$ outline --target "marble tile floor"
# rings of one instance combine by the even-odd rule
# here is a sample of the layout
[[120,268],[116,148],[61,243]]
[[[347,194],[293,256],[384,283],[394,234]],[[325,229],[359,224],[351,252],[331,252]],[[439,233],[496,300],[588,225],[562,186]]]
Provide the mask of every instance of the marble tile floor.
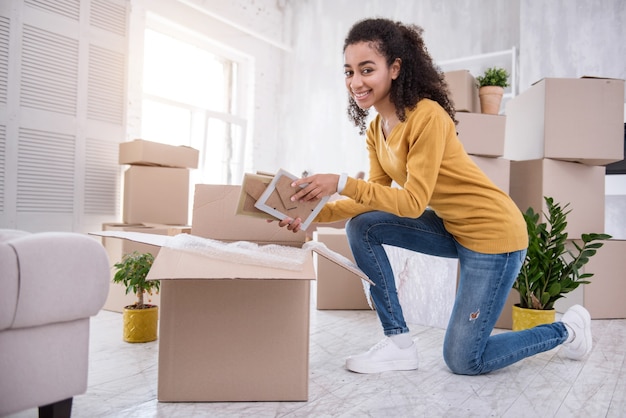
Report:
[[[89,383],[87,392],[74,398],[73,417],[274,417],[601,417],[626,418],[626,320],[592,320],[594,349],[585,361],[575,362],[562,357],[558,348],[522,361],[505,369],[482,376],[472,377],[453,375],[445,366],[441,355],[444,329],[412,325],[411,332],[417,340],[420,351],[420,368],[416,371],[361,375],[344,370],[345,356],[365,350],[382,338],[374,311],[319,311],[311,307],[309,402],[178,403],[161,403],[156,400],[158,343],[131,344],[121,341],[122,318],[120,313],[102,311],[92,319],[90,354]],[[37,417],[37,409],[32,409],[10,416],[14,418]]]

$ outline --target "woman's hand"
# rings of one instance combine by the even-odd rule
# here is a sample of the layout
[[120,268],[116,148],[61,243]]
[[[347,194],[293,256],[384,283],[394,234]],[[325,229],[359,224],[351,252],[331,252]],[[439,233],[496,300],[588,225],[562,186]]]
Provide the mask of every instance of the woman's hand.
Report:
[[[297,218],[293,220],[290,218],[286,218],[280,221],[279,222],[279,227],[287,227],[287,229],[296,233],[300,231],[301,224],[302,222],[301,218]],[[266,221],[269,223],[273,222],[273,220],[269,219]]]
[[[337,192],[337,188],[340,176],[336,174],[318,174],[302,178],[292,182],[291,186],[300,189],[291,197],[291,201],[303,201],[303,202],[320,199],[326,196],[330,196]],[[301,189],[301,185],[307,185]]]

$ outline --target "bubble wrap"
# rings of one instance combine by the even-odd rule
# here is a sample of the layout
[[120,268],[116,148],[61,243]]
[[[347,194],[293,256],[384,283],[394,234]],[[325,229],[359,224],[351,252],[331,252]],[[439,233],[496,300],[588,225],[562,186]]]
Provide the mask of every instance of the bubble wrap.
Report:
[[387,254],[394,272],[399,297],[405,319],[409,323],[446,329],[454,302],[456,291],[458,264],[458,260],[454,259],[430,256],[395,247],[383,245]]

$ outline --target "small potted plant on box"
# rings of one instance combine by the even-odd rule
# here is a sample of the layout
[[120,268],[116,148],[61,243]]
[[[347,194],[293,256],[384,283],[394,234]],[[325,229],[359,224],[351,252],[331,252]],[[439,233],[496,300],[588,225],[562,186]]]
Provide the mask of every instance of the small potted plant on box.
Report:
[[482,76],[478,76],[476,79],[478,83],[481,106],[481,112],[487,114],[499,114],[500,106],[504,92],[504,88],[509,86],[509,74],[504,68],[492,67],[486,70]]
[[144,303],[144,295],[154,292],[158,293],[160,286],[159,280],[147,281],[146,278],[155,259],[151,253],[140,253],[136,252],[125,254],[120,262],[113,265],[117,270],[113,278],[113,283],[122,283],[126,288],[126,294],[131,292],[137,296],[137,301],[132,305],[125,306],[123,312],[123,318],[124,328],[123,335],[124,341],[131,342],[147,342],[157,340],[158,310],[158,306]]
[[554,302],[583,284],[591,283],[587,279],[593,276],[591,272],[581,273],[581,269],[603,244],[601,241],[612,238],[607,234],[582,234],[580,243],[575,240],[568,241],[568,235],[565,231],[567,224],[568,204],[562,207],[550,197],[544,197],[547,207],[546,222],[539,222],[540,216],[531,206],[524,214],[529,236],[529,244],[525,260],[513,286],[520,294],[520,305],[513,305],[513,331],[522,330],[541,324],[554,322],[555,318]]

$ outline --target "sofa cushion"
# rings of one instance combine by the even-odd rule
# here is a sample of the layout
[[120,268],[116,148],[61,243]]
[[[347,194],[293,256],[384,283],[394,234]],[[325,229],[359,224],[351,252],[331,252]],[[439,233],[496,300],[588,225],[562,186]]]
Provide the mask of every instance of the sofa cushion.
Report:
[[37,326],[57,322],[70,321],[95,315],[103,305],[107,297],[110,277],[110,269],[107,254],[100,242],[88,236],[76,233],[56,232],[44,232],[20,237],[7,242],[14,248],[17,255],[19,272],[19,296],[12,328]]

